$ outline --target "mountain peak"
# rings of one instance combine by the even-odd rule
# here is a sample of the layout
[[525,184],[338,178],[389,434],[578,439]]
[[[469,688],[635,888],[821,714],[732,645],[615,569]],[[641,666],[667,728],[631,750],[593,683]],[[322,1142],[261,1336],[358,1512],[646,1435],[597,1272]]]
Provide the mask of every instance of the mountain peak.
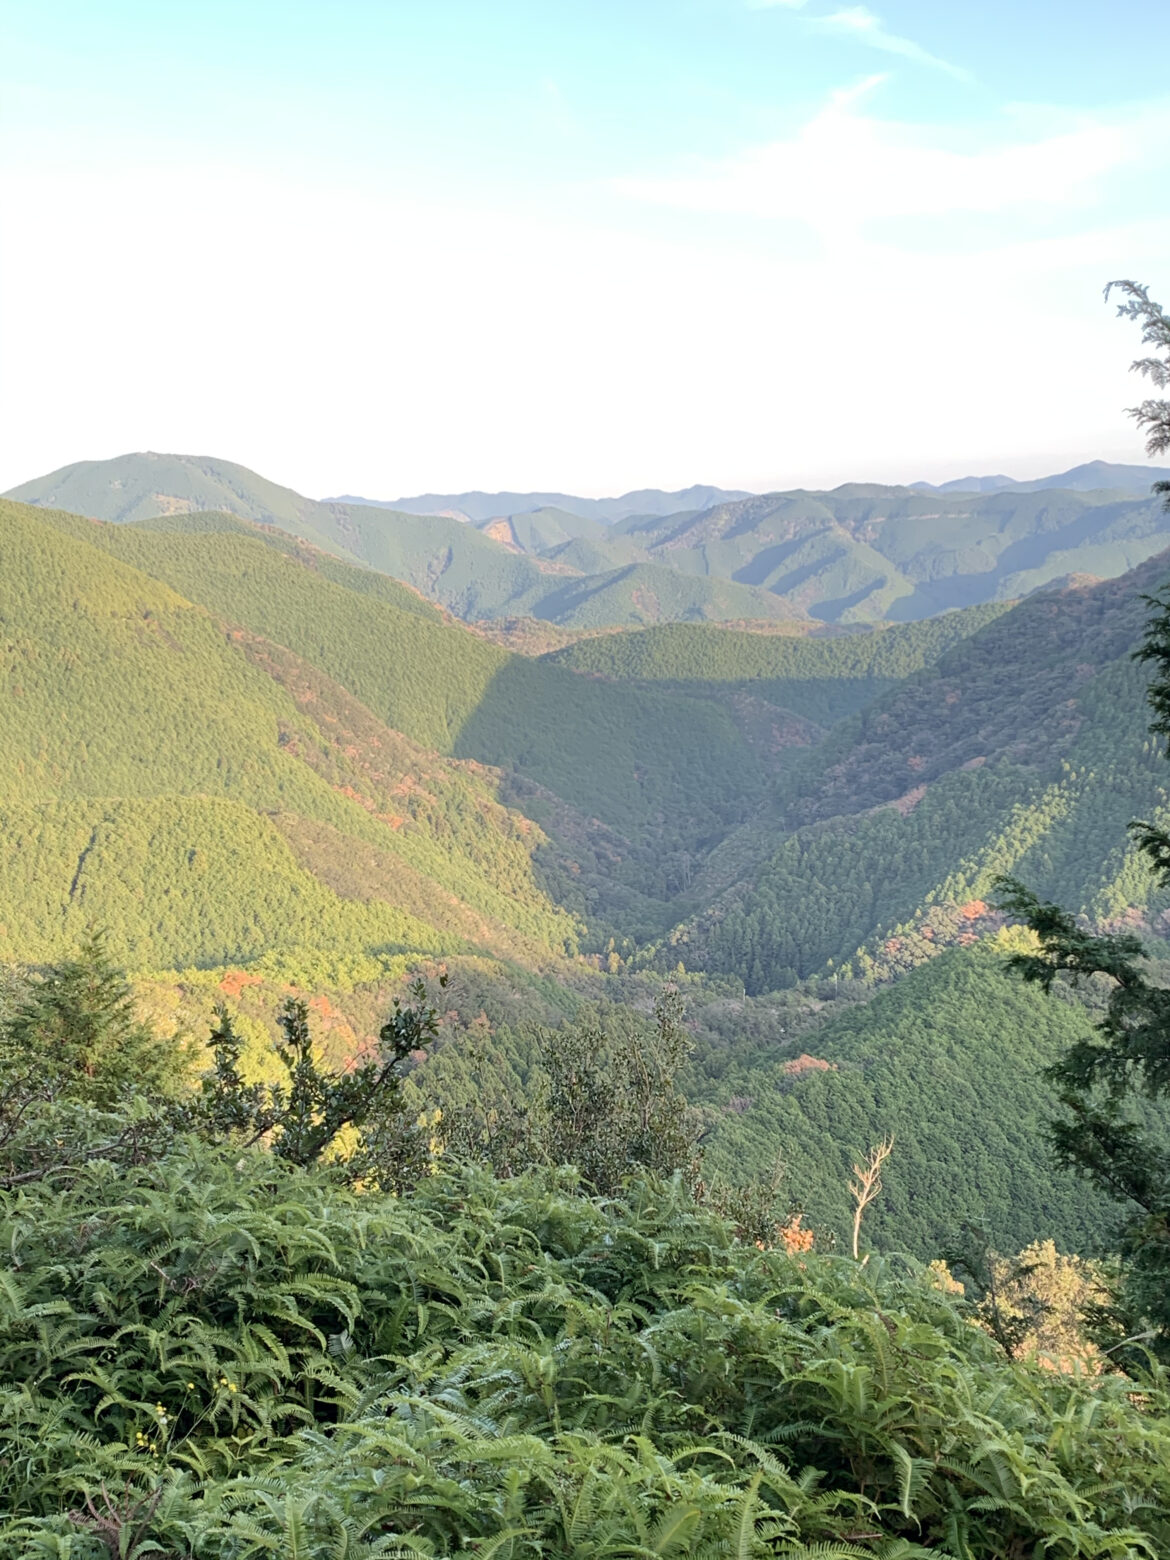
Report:
[[1147,494],[1155,482],[1170,480],[1170,469],[1141,465],[1116,464],[1100,460],[1094,460],[1046,477],[1021,481],[1003,475],[963,477],[938,485],[920,481],[908,485],[916,490],[940,493],[987,493],[1011,490],[1021,492],[1055,489],[1084,492],[1093,491],[1113,491],[1136,494]]

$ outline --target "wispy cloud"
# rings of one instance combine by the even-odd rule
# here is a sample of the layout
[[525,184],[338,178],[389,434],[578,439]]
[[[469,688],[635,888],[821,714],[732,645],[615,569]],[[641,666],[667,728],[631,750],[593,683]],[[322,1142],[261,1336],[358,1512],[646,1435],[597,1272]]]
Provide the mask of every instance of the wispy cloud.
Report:
[[[850,39],[932,68],[942,70],[960,80],[972,80],[970,72],[933,54],[914,41],[888,31],[882,19],[863,5],[854,5],[825,14],[805,18],[806,25],[813,30]],[[746,0],[748,9],[757,10],[771,9],[804,10],[808,0]]]
[[912,40],[889,32],[881,19],[863,4],[842,9],[822,17],[809,18],[809,25],[817,30],[846,37],[887,53],[898,55],[923,65],[942,70],[960,80],[971,80],[969,72],[931,53]]
[[1105,175],[1150,159],[1152,148],[1170,144],[1170,103],[1155,104],[1117,116],[1086,116],[1046,133],[1004,135],[1002,124],[960,136],[954,128],[905,124],[879,117],[866,102],[886,77],[878,74],[833,95],[822,108],[787,138],[748,148],[731,158],[698,164],[691,173],[656,179],[624,179],[618,184],[623,193],[657,204],[692,210],[805,222],[828,237],[850,238],[872,219],[973,213],[1009,215],[1033,207],[1092,207]]

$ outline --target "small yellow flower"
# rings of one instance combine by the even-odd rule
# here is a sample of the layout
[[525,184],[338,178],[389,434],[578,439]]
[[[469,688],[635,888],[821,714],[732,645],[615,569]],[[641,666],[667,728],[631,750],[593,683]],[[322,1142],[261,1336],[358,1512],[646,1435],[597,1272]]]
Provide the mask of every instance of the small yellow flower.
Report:
[[238,1391],[237,1383],[229,1383],[229,1391],[234,1393]]
[[187,1390],[195,1390],[195,1382],[187,1382]]

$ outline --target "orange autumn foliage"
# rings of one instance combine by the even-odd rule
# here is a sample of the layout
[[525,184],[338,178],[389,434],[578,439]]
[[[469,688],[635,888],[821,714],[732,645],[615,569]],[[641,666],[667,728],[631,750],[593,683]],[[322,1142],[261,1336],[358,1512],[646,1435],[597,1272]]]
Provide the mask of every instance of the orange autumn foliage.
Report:
[[245,987],[263,984],[262,977],[240,969],[229,969],[224,975],[219,983],[219,989],[225,995],[233,999],[237,998]]
[[[811,1250],[814,1244],[814,1231],[810,1228],[803,1226],[803,1214],[798,1212],[791,1215],[785,1223],[777,1227],[778,1240],[788,1255],[796,1255],[805,1253]],[[754,1244],[758,1250],[774,1249],[775,1243],[757,1239]]]
[[786,1252],[790,1255],[794,1255],[810,1251],[814,1243],[814,1231],[802,1224],[803,1215],[799,1212],[792,1215],[779,1231]]

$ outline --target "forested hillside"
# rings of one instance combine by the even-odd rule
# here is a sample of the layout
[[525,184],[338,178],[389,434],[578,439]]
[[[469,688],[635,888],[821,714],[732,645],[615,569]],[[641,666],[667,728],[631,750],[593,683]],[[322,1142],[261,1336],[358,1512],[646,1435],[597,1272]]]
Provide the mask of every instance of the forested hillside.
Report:
[[[573,924],[537,884],[530,855],[542,837],[530,822],[501,806],[489,774],[444,760],[387,727],[317,668],[255,636],[232,630],[165,584],[82,538],[99,528],[6,502],[0,508],[0,611],[5,631],[4,730],[0,785],[7,848],[0,863],[4,955],[13,960],[45,959],[71,948],[95,920],[109,929],[113,948],[142,968],[242,962],[312,949],[335,958],[438,950],[484,942],[503,951],[551,952],[574,940]],[[419,614],[356,596],[427,631]],[[259,546],[264,557],[304,573],[287,555]],[[320,853],[331,861],[323,877],[312,869]],[[240,539],[221,531],[218,542],[235,547]]]
[[917,623],[824,638],[810,638],[681,624],[586,639],[547,655],[550,662],[615,681],[666,684],[679,690],[725,700],[738,694],[760,699],[826,727],[866,706],[1008,609],[1006,605],[988,604]]
[[727,710],[666,691],[631,688],[613,692],[571,671],[510,654],[454,624],[402,609],[397,599],[368,588],[377,575],[308,553],[295,554],[263,533],[244,534],[201,516],[188,519],[183,530],[90,525],[58,515],[52,519],[199,602],[223,622],[286,645],[339,683],[394,729],[438,751],[507,768],[616,830],[668,839],[712,829],[741,814],[763,783],[763,765]]
[[729,620],[755,618],[803,621],[802,612],[775,596],[732,581],[688,578],[652,563],[630,571],[628,553],[586,572],[570,563],[532,557],[449,515],[403,513],[361,503],[316,502],[271,482],[240,466],[212,458],[143,454],[102,462],[83,462],[11,490],[9,498],[119,523],[218,511],[277,528],[344,558],[369,565],[411,585],[466,620],[526,615],[580,629],[675,618]]
[[981,602],[1011,600],[1072,573],[1116,576],[1168,546],[1170,523],[1159,500],[1105,492],[1007,491],[984,494],[927,494],[904,488],[852,483],[829,492],[773,494],[721,504],[699,514],[623,523],[620,535],[643,546],[651,557],[685,572],[723,576],[766,590],[817,619],[834,622],[906,621]]
[[[263,859],[296,848],[288,873],[339,855],[324,844],[328,828],[363,841],[385,856],[325,875],[341,892],[346,927],[386,898],[450,927],[452,890],[490,923],[458,918],[459,932],[499,948],[494,922],[526,926],[525,894],[552,916],[541,933],[547,946],[563,946],[571,925],[600,906],[604,919],[651,896],[651,925],[661,921],[671,851],[720,834],[748,810],[764,785],[764,760],[727,711],[709,701],[631,687],[614,697],[594,681],[502,651],[448,622],[387,578],[219,516],[172,518],[161,530],[94,524],[61,513],[4,507],[5,589],[12,596],[10,666],[38,668],[35,705],[30,670],[7,683],[27,755],[9,747],[5,800],[39,811],[11,819],[11,829],[49,854],[37,862],[27,849],[8,858],[11,956],[38,958],[96,915],[132,930],[139,965],[240,961],[298,939],[275,896],[254,926],[240,872],[259,850],[253,837],[232,856],[233,828],[221,799],[253,810],[248,828],[273,841]],[[171,908],[146,939],[142,904],[104,905],[121,875],[100,870],[132,836],[178,840],[196,812],[207,817],[189,828],[204,837],[205,892],[226,877],[239,884],[223,900],[249,919],[248,935],[224,925],[183,941],[183,915],[220,917],[187,889],[162,896]],[[114,587],[123,591],[125,620],[63,618],[51,602],[74,589],[74,573],[93,574],[100,598]],[[180,630],[156,630],[157,656],[143,658],[141,625],[170,619],[138,593],[199,637],[198,659],[179,660]],[[366,948],[404,939],[368,929],[334,939]],[[404,858],[443,887],[412,886],[397,871]],[[440,753],[506,769],[505,779],[441,760]],[[297,925],[330,918],[310,893]],[[498,799],[523,796],[527,819],[502,811]],[[542,817],[571,845],[571,852],[546,843]],[[454,828],[446,817],[464,792],[466,820]],[[502,827],[509,843],[498,861],[488,841]],[[170,855],[155,855],[151,866],[168,882]],[[148,802],[163,815],[126,820]],[[433,930],[409,946],[438,948]],[[75,874],[80,857],[100,888]],[[551,891],[567,905],[573,922],[548,898]],[[50,827],[45,809],[66,810]],[[532,879],[534,852],[544,889]]]
[[[891,1126],[917,1138],[922,1100],[865,1093],[892,1046],[889,1001],[931,1008],[937,1024],[921,1043],[954,1058],[973,1033],[971,1089],[954,1081],[953,1155],[934,1145],[939,1165],[956,1163],[984,1111],[1011,1112],[979,1091],[996,1032],[1019,1025],[1018,997],[985,966],[929,964],[939,950],[992,934],[991,875],[1011,868],[1098,919],[1160,915],[1164,901],[1124,839],[1127,819],[1166,807],[1161,764],[1144,734],[1144,674],[1128,660],[1145,616],[1139,596],[1162,576],[1160,561],[1123,580],[974,608],[918,623],[809,639],[682,624],[585,640],[540,659],[514,655],[474,634],[386,575],[239,517],[203,512],[119,525],[7,503],[1,511],[9,744],[4,753],[3,955],[16,963],[62,955],[96,922],[169,1013],[167,970],[184,970],[180,1008],[204,1024],[217,991],[244,1005],[254,1038],[270,1029],[283,979],[302,979],[338,1014],[337,1043],[350,1046],[410,961],[445,959],[458,977],[444,1044],[418,1075],[418,1100],[475,1095],[462,1045],[487,1030],[494,1077],[524,1090],[533,1079],[527,1022],[558,1022],[587,1003],[645,1006],[660,976],[685,968],[699,1042],[692,1093],[710,1117],[712,1164],[760,1174],[793,1133],[825,1145],[793,1170],[823,1230],[840,1228],[840,1159]],[[1003,1181],[990,1157],[933,1196],[925,1222],[896,1199],[879,1231],[921,1250],[974,1206],[1003,1209]],[[1045,1235],[1079,1241],[1087,1202],[1041,1204],[1039,1194],[1002,1223],[1005,1244]],[[1005,1151],[1021,1184],[1040,1184],[1044,1150],[1028,1140],[1028,1116]],[[808,1103],[825,1094],[831,1132],[803,1121]],[[832,1065],[788,1071],[804,1051]],[[551,968],[562,970],[560,995],[538,985]],[[879,988],[909,970],[905,997]]]
[[650,492],[589,504],[561,494],[437,495],[406,501],[424,512],[410,513],[360,501],[313,501],[229,462],[204,457],[140,454],[68,467],[12,489],[10,498],[120,522],[219,510],[285,531],[399,578],[466,620],[531,617],[579,630],[678,621],[780,620],[799,626],[921,620],[951,608],[1011,600],[1071,575],[1117,576],[1170,545],[1170,524],[1160,502],[1134,487],[1136,468],[1118,468],[1127,488],[1087,488],[1089,480],[1112,481],[1110,467],[1074,469],[1068,489],[994,479],[994,490],[967,492],[851,483],[828,492],[791,491],[750,497],[697,488],[673,495]]
[[[119,526],[10,505],[5,509],[9,593],[28,593],[20,624],[30,643],[56,634],[61,665],[77,660],[19,725],[28,753],[9,747],[8,800],[72,806],[76,791],[111,798],[183,796],[186,809],[241,792],[243,777],[271,769],[274,779],[238,798],[268,819],[288,814],[368,839],[429,874],[418,827],[387,824],[411,811],[390,801],[398,776],[374,800],[347,774],[375,739],[314,759],[323,737],[301,735],[328,697],[346,731],[372,721],[381,743],[475,785],[526,816],[523,850],[538,899],[562,908],[601,937],[645,938],[681,922],[653,958],[736,974],[759,992],[862,958],[857,970],[899,962],[890,940],[953,933],[955,910],[986,898],[991,874],[1018,865],[1098,918],[1162,908],[1123,844],[1124,823],[1165,804],[1159,768],[1141,731],[1142,675],[1127,661],[1143,622],[1139,594],[1162,576],[1157,561],[1123,580],[1034,597],[1011,611],[992,604],[924,622],[812,640],[684,625],[587,640],[534,662],[470,634],[384,575],[235,518],[200,513]],[[88,625],[71,626],[41,602],[48,570],[95,569],[104,555],[117,579],[132,577],[184,625],[196,624],[219,670],[193,680],[164,657],[143,663],[142,677],[166,679],[139,697],[143,734],[84,733],[96,710],[115,706],[110,656],[81,648]],[[248,698],[281,699],[268,758],[247,759],[264,727],[234,708],[229,675]],[[497,898],[483,885],[474,903],[494,921],[508,920],[512,870],[488,863]],[[147,746],[151,704],[170,711],[162,757],[148,766],[126,755]],[[473,760],[501,773],[475,780],[448,760]],[[465,849],[449,841],[446,873],[462,874]],[[190,727],[210,778],[181,746]],[[403,895],[417,915],[427,894]]]
[[963,1221],[985,1228],[997,1250],[1019,1250],[1043,1231],[1064,1250],[1093,1251],[1112,1226],[1110,1201],[1070,1176],[1054,1176],[1042,1125],[1056,1110],[1055,1093],[1040,1076],[1074,1040],[1091,1033],[1091,1018],[1076,1001],[1054,1002],[1005,974],[1002,945],[984,948],[952,949],[858,1006],[829,1005],[827,1022],[802,1038],[797,1056],[786,1049],[737,1062],[714,1078],[694,1080],[691,1093],[714,1111],[707,1152],[711,1171],[766,1174],[781,1144],[789,1187],[800,1200],[812,1227],[845,1243],[852,1211],[848,1190],[850,1166],[867,1146],[892,1133],[896,1143],[867,1229],[879,1248],[911,1250],[927,1260],[943,1251]]
[[1157,559],[1123,580],[1035,596],[963,641],[835,730],[778,774],[766,812],[721,846],[705,866],[707,886],[718,895],[711,909],[672,936],[669,955],[703,967],[741,973],[753,991],[852,962],[854,972],[893,971],[929,953],[931,945],[965,934],[981,918],[995,873],[1012,871],[1099,921],[1138,911],[1157,920],[1166,898],[1126,840],[1125,827],[1134,816],[1159,817],[1170,802],[1163,764],[1146,732],[1143,711],[1146,674],[1129,659],[1141,636],[1145,609],[1139,596],[1166,577],[1166,561]]

